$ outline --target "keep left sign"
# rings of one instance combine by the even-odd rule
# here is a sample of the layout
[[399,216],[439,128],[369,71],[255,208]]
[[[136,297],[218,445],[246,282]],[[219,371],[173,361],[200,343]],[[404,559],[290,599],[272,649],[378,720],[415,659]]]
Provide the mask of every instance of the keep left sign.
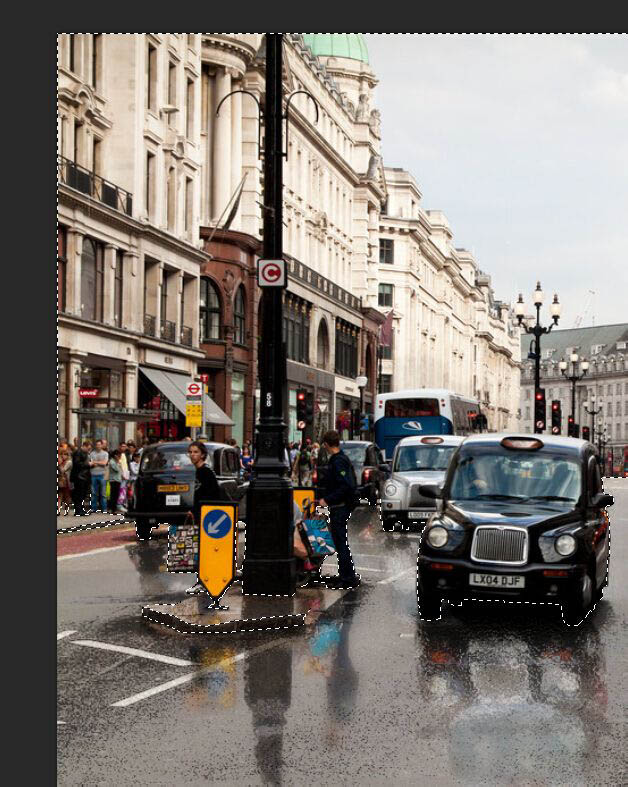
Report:
[[199,580],[214,599],[218,599],[234,580],[236,568],[237,503],[214,503],[201,504],[199,554]]

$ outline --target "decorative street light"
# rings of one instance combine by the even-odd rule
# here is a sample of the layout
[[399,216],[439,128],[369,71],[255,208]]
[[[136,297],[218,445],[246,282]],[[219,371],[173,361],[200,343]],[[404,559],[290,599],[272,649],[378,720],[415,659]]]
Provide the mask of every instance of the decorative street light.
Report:
[[[525,311],[525,305],[523,300],[523,296],[520,292],[514,311],[518,321],[518,325],[524,327],[526,333],[534,335],[534,352],[528,355],[533,357],[535,362],[535,396],[540,387],[540,362],[541,358],[540,337],[544,334],[549,333],[558,323],[560,317],[561,307],[558,299],[558,295],[554,294],[553,301],[550,305],[550,313],[554,322],[547,327],[541,326],[540,321],[540,309],[543,303],[544,294],[541,288],[540,281],[538,281],[533,296],[533,302],[536,308],[536,325],[529,325],[524,321]],[[538,426],[535,418],[534,432],[538,433],[542,431]]]
[[[591,401],[584,402],[584,408],[587,414],[592,415],[591,432],[591,443],[595,443],[595,417],[600,414],[603,408],[603,402],[601,399],[599,400],[597,410],[595,406],[596,402],[596,396],[594,392],[590,397]],[[591,408],[589,408],[589,404],[591,404]]]
[[560,361],[559,366],[562,375],[571,382],[572,386],[571,411],[572,422],[575,429],[575,403],[576,383],[585,377],[588,371],[589,366],[589,362],[584,359],[580,360],[580,367],[581,373],[579,376],[576,371],[576,366],[579,360],[578,354],[574,352],[570,356],[571,369],[572,375],[567,374],[568,363],[565,359]]

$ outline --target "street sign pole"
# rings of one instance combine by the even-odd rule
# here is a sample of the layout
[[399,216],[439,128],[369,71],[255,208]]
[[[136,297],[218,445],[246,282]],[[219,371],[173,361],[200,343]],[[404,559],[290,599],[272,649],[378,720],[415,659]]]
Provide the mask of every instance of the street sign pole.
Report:
[[[262,314],[259,365],[260,393],[260,420],[256,426],[255,455],[250,486],[247,495],[246,547],[242,585],[244,594],[291,595],[295,594],[295,563],[291,533],[293,510],[292,486],[287,474],[289,469],[285,456],[285,436],[284,407],[287,372],[285,347],[282,340],[283,286],[262,286]],[[283,261],[282,237],[283,167],[282,123],[282,58],[283,34],[267,33],[265,37],[266,51],[264,166],[263,250],[264,261]],[[271,269],[271,274],[276,275],[278,271]]]

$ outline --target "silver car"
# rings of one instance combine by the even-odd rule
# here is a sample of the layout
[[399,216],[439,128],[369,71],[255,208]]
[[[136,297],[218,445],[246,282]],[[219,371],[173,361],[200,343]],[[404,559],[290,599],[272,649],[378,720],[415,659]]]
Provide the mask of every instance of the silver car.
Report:
[[383,485],[383,492],[381,500],[382,525],[384,530],[391,531],[399,524],[403,529],[415,525],[422,526],[436,510],[436,500],[422,497],[419,493],[419,485],[430,483],[438,484],[442,482],[453,453],[463,440],[463,436],[445,435],[441,436],[433,435],[421,437],[408,437],[401,440],[397,445],[393,456],[391,477]]

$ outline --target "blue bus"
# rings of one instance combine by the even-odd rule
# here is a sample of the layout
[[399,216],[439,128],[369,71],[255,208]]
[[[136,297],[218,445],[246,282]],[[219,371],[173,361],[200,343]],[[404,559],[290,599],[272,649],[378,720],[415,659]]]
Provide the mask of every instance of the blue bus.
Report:
[[478,402],[445,389],[413,389],[377,395],[374,420],[375,434],[375,442],[385,453],[387,459],[391,459],[397,443],[404,437],[412,436],[449,434],[466,435],[482,429],[485,418],[480,412]]

